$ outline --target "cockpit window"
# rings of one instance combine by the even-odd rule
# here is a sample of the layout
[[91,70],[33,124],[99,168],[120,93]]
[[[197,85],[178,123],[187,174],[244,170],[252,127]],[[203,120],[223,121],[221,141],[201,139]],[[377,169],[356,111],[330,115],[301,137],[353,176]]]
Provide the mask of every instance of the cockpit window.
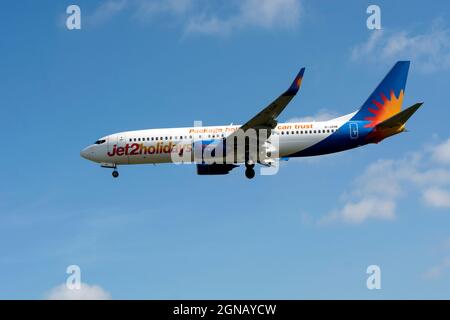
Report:
[[102,144],[106,142],[106,140],[104,139],[100,139],[102,140],[98,140],[94,143],[97,144]]

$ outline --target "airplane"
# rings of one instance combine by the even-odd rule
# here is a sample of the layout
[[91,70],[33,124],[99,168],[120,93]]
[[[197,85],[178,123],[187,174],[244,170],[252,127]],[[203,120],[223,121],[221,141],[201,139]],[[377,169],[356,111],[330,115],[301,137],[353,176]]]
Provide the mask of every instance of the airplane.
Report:
[[[300,89],[304,74],[305,68],[301,69],[288,89],[254,117],[242,125],[210,126],[137,130],[116,133],[102,137],[81,151],[80,155],[84,158],[97,163],[103,167],[113,169],[112,175],[116,179],[119,175],[117,168],[122,165],[176,163],[175,158],[188,154],[187,163],[193,160],[196,165],[198,175],[224,175],[240,165],[246,165],[245,176],[250,179],[255,177],[254,166],[258,164],[268,167],[273,166],[276,160],[285,160],[295,157],[303,157],[318,156],[347,150],[373,143],[378,143],[387,138],[406,131],[406,122],[424,103],[417,103],[403,110],[402,106],[410,61],[398,61],[363,104],[360,109],[352,113],[327,121],[318,121],[287,123],[278,123],[277,118]],[[204,160],[200,152],[200,159],[193,156],[198,145],[201,150],[212,149],[212,153],[222,151],[222,159],[232,150],[238,154],[225,163],[219,161],[213,162]],[[258,133],[264,131],[265,135],[251,139],[251,143],[256,142],[258,147],[256,152],[250,153],[249,148],[250,139],[246,139],[244,148],[238,149],[236,144],[238,133],[246,133],[251,131]],[[270,143],[271,138],[276,138],[276,143]],[[227,144],[232,147],[224,149]]]

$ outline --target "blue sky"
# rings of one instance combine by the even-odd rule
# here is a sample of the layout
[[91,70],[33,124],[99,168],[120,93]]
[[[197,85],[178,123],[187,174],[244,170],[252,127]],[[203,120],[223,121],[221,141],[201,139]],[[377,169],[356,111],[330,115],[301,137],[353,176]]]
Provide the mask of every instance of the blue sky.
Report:
[[[3,171],[0,191],[0,299],[39,299],[60,294],[68,265],[79,265],[86,288],[93,296],[117,299],[200,299],[231,298],[298,299],[321,298],[450,298],[450,130],[448,126],[450,93],[450,6],[446,0],[425,5],[420,1],[380,1],[382,31],[367,30],[367,7],[371,2],[346,0],[345,5],[326,1],[289,0],[201,1],[191,0],[31,1],[2,2],[0,13],[0,81],[1,131],[5,142],[1,159]],[[422,100],[426,104],[408,123],[410,132],[371,146],[327,157],[287,161],[276,176],[259,176],[249,182],[239,169],[224,177],[198,177],[193,166],[156,165],[122,167],[120,179],[113,180],[109,171],[79,157],[80,150],[100,137],[117,131],[147,128],[189,126],[201,119],[206,126],[245,122],[286,88],[301,66],[307,67],[301,91],[281,116],[280,120],[345,114],[357,109],[393,64],[400,59],[412,60],[404,104],[409,105]],[[82,30],[66,30],[66,7],[74,2],[81,7]],[[382,274],[382,290],[366,289],[366,266],[379,264]]]

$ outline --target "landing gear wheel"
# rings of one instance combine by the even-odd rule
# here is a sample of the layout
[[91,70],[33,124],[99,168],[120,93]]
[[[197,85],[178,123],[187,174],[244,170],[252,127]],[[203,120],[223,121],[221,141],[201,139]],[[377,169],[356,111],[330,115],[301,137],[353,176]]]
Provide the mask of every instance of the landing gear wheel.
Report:
[[112,173],[112,176],[115,178],[117,178],[119,175],[118,171],[114,170]]
[[253,179],[255,176],[255,172],[253,168],[247,168],[245,171],[245,176],[249,179]]

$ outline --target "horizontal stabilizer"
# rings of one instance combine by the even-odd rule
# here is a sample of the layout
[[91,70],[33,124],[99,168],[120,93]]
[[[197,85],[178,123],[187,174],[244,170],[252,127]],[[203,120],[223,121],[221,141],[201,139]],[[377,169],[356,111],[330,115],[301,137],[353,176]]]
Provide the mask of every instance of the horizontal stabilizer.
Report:
[[386,129],[399,128],[405,125],[405,124],[414,113],[421,107],[423,103],[417,103],[412,106],[400,112],[386,120],[380,123],[375,127],[380,130]]

